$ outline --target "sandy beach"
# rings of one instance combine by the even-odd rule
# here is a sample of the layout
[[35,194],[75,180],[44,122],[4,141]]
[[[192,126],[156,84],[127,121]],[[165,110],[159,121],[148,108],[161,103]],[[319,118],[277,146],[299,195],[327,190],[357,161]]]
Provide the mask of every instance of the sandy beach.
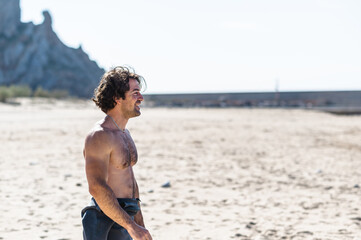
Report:
[[[155,240],[180,239],[243,239],[267,240],[272,239],[312,239],[316,240],[337,239],[361,240],[361,116],[338,116],[321,112],[301,110],[263,109],[181,109],[143,108],[141,117],[129,120],[128,128],[138,148],[139,160],[134,169],[140,189],[142,208],[146,226]],[[32,99],[22,99],[20,105],[0,104],[0,216],[0,239],[12,240],[27,239],[78,240],[82,238],[80,211],[89,201],[90,197],[85,176],[82,152],[84,138],[95,122],[103,118],[104,114],[89,101],[69,101]],[[161,187],[168,182],[170,187]]]

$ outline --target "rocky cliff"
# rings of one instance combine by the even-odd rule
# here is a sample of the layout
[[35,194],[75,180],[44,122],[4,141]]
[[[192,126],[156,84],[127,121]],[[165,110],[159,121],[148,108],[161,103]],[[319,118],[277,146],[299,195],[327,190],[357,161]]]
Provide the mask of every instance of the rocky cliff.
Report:
[[76,49],[68,47],[61,42],[52,28],[52,20],[49,12],[43,11],[44,20],[42,24],[36,25],[32,23],[24,23],[20,21],[20,5],[19,0],[0,0],[0,85],[24,84],[30,86],[33,90],[39,86],[47,90],[60,89],[67,90],[72,96],[87,97],[92,96],[93,91],[105,70],[98,67],[97,63],[90,60],[88,56],[80,47]]

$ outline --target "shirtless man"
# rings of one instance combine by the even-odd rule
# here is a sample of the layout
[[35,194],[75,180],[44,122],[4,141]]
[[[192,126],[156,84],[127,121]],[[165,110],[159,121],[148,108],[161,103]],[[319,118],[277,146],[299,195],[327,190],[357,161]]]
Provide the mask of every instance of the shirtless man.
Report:
[[94,98],[92,99],[96,104],[106,115],[102,121],[98,122],[86,137],[84,151],[86,173],[90,193],[93,197],[89,206],[83,209],[82,213],[83,233],[84,240],[121,240],[125,239],[144,240],[150,240],[153,238],[145,227],[140,207],[139,192],[132,168],[137,163],[137,150],[129,132],[125,127],[129,119],[140,115],[140,105],[143,100],[141,92],[141,85],[144,81],[142,77],[129,71],[126,67],[116,67],[103,75],[99,85],[96,89]]

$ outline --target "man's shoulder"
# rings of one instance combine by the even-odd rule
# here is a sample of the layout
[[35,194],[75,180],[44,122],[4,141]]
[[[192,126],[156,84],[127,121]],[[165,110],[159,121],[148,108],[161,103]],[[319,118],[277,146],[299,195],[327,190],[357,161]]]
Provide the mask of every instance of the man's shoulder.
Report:
[[96,124],[89,132],[86,137],[86,142],[91,142],[95,141],[98,142],[100,141],[105,143],[106,142],[111,141],[112,135],[113,135],[111,131],[108,130],[110,129],[105,128],[101,125],[100,124]]

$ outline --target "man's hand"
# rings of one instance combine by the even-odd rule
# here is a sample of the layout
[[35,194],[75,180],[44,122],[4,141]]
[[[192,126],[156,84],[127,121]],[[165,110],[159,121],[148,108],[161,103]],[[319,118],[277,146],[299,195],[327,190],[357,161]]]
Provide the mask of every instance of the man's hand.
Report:
[[134,222],[129,229],[127,229],[128,232],[134,240],[152,240],[152,238],[150,234],[146,228],[140,226]]

